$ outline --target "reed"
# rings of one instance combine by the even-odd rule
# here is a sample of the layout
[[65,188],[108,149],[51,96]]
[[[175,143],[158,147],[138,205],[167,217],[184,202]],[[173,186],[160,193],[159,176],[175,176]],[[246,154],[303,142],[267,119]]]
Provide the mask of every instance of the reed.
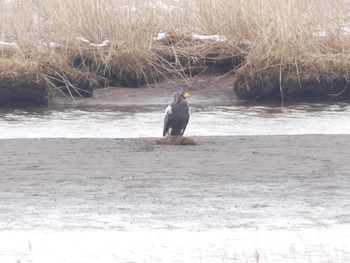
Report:
[[[256,24],[266,25],[257,27],[258,31],[248,54],[245,59],[245,63],[237,72],[236,92],[243,98],[254,100],[260,97],[266,98],[274,97],[278,99],[287,99],[302,90],[312,90],[314,98],[324,96],[328,93],[333,94],[341,94],[346,87],[349,79],[349,67],[348,58],[350,53],[349,36],[349,6],[348,1],[326,1],[321,4],[316,1],[285,1],[281,3],[277,1],[269,1],[269,5],[260,5],[260,12],[256,13]],[[272,18],[268,13],[275,14]]]
[[[53,87],[77,87],[82,77],[88,90],[101,86],[111,85],[138,86],[174,76],[180,77],[218,70],[222,72],[235,72],[237,77],[235,90],[242,99],[254,99],[262,93],[261,88],[266,94],[277,87],[280,96],[287,92],[288,83],[302,88],[305,81],[310,83],[339,81],[347,83],[349,78],[350,30],[348,0],[326,0],[321,3],[315,0],[290,0],[286,1],[272,0],[259,1],[251,0],[236,0],[232,1],[214,0],[173,1],[169,0],[151,1],[121,0],[49,0],[13,1],[0,1],[0,40],[8,43],[0,45],[0,57],[26,61],[23,66],[35,61],[39,66],[39,74]],[[202,36],[217,35],[218,38],[201,38],[197,35]],[[164,33],[164,37],[157,37],[160,32]],[[5,59],[0,63],[7,63]]]

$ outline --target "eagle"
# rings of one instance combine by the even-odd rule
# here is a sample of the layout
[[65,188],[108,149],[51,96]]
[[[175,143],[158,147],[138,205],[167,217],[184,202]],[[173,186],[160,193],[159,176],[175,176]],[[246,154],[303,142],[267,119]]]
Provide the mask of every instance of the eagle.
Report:
[[190,96],[188,92],[180,91],[174,93],[173,98],[173,102],[166,108],[165,113],[164,121],[163,136],[169,135],[173,136],[180,135],[182,136],[184,133],[189,120],[190,115],[189,106],[186,100],[186,98]]

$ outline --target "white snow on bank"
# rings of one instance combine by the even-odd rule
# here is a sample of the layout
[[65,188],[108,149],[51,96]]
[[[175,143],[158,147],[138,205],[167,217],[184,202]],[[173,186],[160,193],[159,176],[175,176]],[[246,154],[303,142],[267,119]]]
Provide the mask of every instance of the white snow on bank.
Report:
[[87,39],[83,37],[76,37],[76,40],[83,43],[90,44],[90,41]]
[[153,38],[153,40],[158,41],[164,40],[168,38],[170,35],[168,33],[160,32],[159,32],[156,37]]
[[315,30],[312,34],[313,36],[320,37],[327,37],[327,31],[323,30],[317,30],[316,32]]
[[[110,42],[109,40],[105,40],[100,43],[93,43],[86,38],[84,37],[76,37],[75,39],[80,43],[81,43],[94,47],[98,47],[98,48],[102,47],[106,47],[109,46]],[[39,41],[39,46],[51,49],[60,48],[64,47],[63,46],[63,45],[53,41],[45,42]]]
[[102,41],[102,42],[98,44],[92,43],[90,43],[91,46],[100,47],[104,47],[108,46],[110,42],[108,41],[110,40],[106,40]]
[[[313,36],[320,37],[326,37],[331,33],[321,28],[320,28],[316,30],[312,33]],[[350,36],[350,26],[341,26],[339,32],[341,36]],[[335,32],[337,32],[336,30]]]
[[[170,4],[170,2],[165,3],[162,1],[158,1],[152,2],[154,1],[148,1],[148,4],[154,8],[160,8],[161,10],[168,11],[174,11],[176,9],[176,5],[172,4]],[[176,1],[172,0],[174,1],[172,2],[178,2]]]
[[[202,35],[200,34],[192,33],[192,37],[191,35],[192,40],[197,41],[212,41],[221,42],[228,41],[228,38],[224,35],[214,34],[216,35]],[[321,28],[320,28],[311,33],[313,36],[320,37],[327,37],[329,33],[329,32]],[[153,37],[153,40],[158,41],[165,40],[170,37],[170,33],[160,32],[156,35],[158,36]],[[339,31],[342,36],[350,36],[350,26],[342,26]],[[243,45],[248,45],[248,46],[252,44],[252,42],[248,40],[238,40],[237,43]]]
[[193,40],[210,41],[227,41],[227,40],[226,36],[220,35],[204,35],[192,34],[192,38]]
[[17,47],[17,44],[14,42],[12,42],[0,41],[0,48],[2,45],[2,47],[6,46],[11,47]]
[[[214,34],[216,35],[204,35],[192,33],[191,37],[193,41],[212,42],[224,42],[228,41],[228,38],[226,36],[222,35]],[[152,39],[155,41],[159,41],[166,40],[171,37],[169,33],[161,32],[160,32]],[[245,46],[247,47],[252,45],[252,42],[246,39],[243,39],[235,41],[236,44],[240,46]]]
[[76,39],[77,41],[82,43],[87,44],[94,47],[105,47],[109,45],[110,43],[110,41],[108,40],[104,40],[100,43],[92,43],[91,41],[84,37],[76,37]]
[[39,45],[40,45],[46,48],[50,48],[52,49],[57,48],[61,48],[62,46],[61,44],[53,42],[54,41],[47,42],[43,42],[39,41]]
[[[193,33],[192,36],[192,40],[209,41],[227,41],[227,40],[226,36],[220,35],[201,35]],[[170,34],[163,32],[159,32],[156,37],[155,37],[152,39],[156,41],[165,40],[170,37]]]
[[[105,47],[109,46],[110,42],[109,40],[105,40],[100,43],[93,43],[87,39],[83,37],[76,37],[76,40],[79,42],[95,47]],[[51,41],[47,42],[42,42],[41,39],[38,43],[39,47],[43,47],[52,49],[56,48],[60,48],[64,45]],[[0,41],[0,48],[3,47],[18,47],[17,43],[13,42]]]
[[342,35],[349,36],[350,34],[350,26],[345,26],[341,28],[342,31]]

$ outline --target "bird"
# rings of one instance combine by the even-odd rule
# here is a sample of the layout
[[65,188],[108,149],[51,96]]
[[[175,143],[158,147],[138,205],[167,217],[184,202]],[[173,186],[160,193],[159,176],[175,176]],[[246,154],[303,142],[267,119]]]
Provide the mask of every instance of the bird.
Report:
[[167,135],[176,136],[182,136],[184,133],[186,128],[189,121],[190,113],[189,106],[186,100],[186,98],[190,96],[190,94],[184,91],[180,91],[173,94],[173,102],[166,108],[165,113],[164,120],[163,137]]

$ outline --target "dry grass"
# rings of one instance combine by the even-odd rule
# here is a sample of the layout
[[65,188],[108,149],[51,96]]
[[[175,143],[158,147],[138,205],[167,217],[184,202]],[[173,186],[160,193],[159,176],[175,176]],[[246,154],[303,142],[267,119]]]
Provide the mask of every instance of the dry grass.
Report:
[[[216,0],[173,1],[169,0],[151,1],[119,0],[54,0],[50,1],[38,0],[25,1],[21,0],[0,1],[0,41],[14,42],[17,46],[0,45],[0,57],[20,58],[24,61],[34,61],[40,65],[45,78],[51,84],[64,83],[65,87],[75,86],[75,75],[83,76],[92,86],[121,85],[134,87],[174,76],[184,77],[205,72],[209,72],[214,68],[226,71],[237,71],[238,79],[245,82],[239,87],[248,90],[257,82],[265,86],[271,82],[281,88],[288,79],[299,80],[324,78],[331,81],[335,79],[349,79],[350,35],[349,0],[327,0],[320,3],[315,0],[290,0],[286,1],[272,0],[261,1],[249,0],[236,0],[232,1]],[[192,34],[225,36],[225,41],[193,39]],[[168,33],[168,37],[158,40],[154,39],[159,32]]]
[[[312,83],[316,89],[315,84],[320,83],[322,87],[335,81],[344,80],[349,81],[349,57],[350,53],[349,34],[349,1],[324,1],[321,6],[318,1],[286,1],[282,2],[272,1],[259,7],[260,11],[255,14],[256,23],[266,26],[255,26],[259,30],[243,65],[237,72],[239,93],[245,97],[250,95],[252,99],[263,92],[270,95],[273,89],[279,88],[279,96],[286,98],[288,90],[304,88],[305,84]],[[276,14],[268,17],[267,13]],[[299,82],[294,85],[295,81]]]
[[10,105],[37,105],[46,106],[48,105],[47,94],[47,89],[45,82],[40,73],[40,68],[37,62],[28,60],[24,60],[20,58],[0,58],[0,104],[5,106]]
[[169,136],[161,138],[156,141],[156,144],[161,145],[196,145],[195,140],[194,142],[193,138],[181,136]]

